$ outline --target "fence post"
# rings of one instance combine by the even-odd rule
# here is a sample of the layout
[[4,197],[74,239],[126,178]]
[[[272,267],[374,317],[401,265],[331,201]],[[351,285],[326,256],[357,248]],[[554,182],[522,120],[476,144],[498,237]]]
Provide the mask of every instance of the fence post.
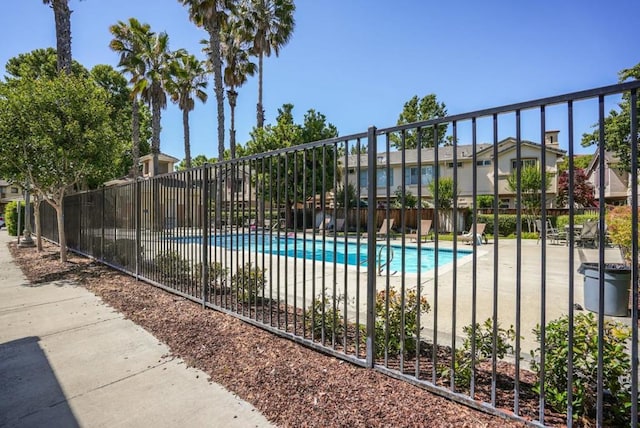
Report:
[[202,269],[201,275],[202,281],[202,306],[205,306],[209,281],[208,255],[209,243],[209,206],[209,168],[208,164],[204,164],[202,172],[201,190],[202,204],[202,213],[201,217],[202,221],[201,227],[202,231],[201,235],[202,235],[201,261]]
[[135,182],[135,231],[136,235],[135,240],[136,250],[135,261],[135,266],[136,280],[139,280],[140,273],[141,255],[141,189],[141,183],[136,173]]
[[375,238],[376,234],[376,173],[377,151],[376,128],[373,126],[368,128],[367,142],[368,144],[368,153],[367,172],[368,176],[367,191],[368,204],[367,209],[367,234],[368,238],[367,249],[367,293],[366,298],[367,306],[366,329],[367,334],[366,365],[371,368],[374,366],[375,346],[375,306],[376,284],[376,268],[375,264],[376,254]]
[[101,244],[100,242],[101,248],[101,255],[100,259],[104,261],[105,259],[104,251],[105,231],[104,225],[105,219],[105,205],[106,201],[105,196],[105,188],[104,184],[101,188],[101,195],[102,199],[101,210]]

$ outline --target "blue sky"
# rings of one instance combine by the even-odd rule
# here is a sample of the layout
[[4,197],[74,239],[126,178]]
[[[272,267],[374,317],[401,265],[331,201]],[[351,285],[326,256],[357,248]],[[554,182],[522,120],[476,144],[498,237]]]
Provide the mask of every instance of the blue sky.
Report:
[[[640,12],[638,0],[566,0],[562,1],[542,0],[525,2],[506,0],[432,2],[399,0],[393,2],[374,0],[299,0],[296,5],[296,28],[290,43],[281,50],[280,56],[265,59],[264,100],[267,124],[273,122],[282,103],[292,103],[298,122],[310,107],[321,112],[344,135],[365,131],[368,126],[386,127],[394,125],[404,103],[414,95],[436,94],[451,115],[616,83],[618,71],[640,63],[640,51],[637,44],[637,18]],[[133,17],[150,24],[154,31],[167,31],[171,49],[184,48],[202,58],[199,42],[206,34],[189,21],[186,9],[176,0],[69,0],[72,11],[72,51],[74,59],[89,68],[100,63],[117,65],[118,56],[109,49],[109,25]],[[53,11],[39,0],[6,1],[0,19],[0,70],[4,76],[4,66],[9,58],[37,48],[56,47]],[[215,100],[210,82],[209,102],[197,105],[191,116],[192,154],[217,155]],[[257,98],[257,77],[240,88],[236,116],[237,142],[245,143],[255,122],[255,106]],[[161,143],[162,152],[182,158],[184,153],[181,114],[173,104],[163,112]],[[577,134],[587,130],[596,117],[586,116],[576,120]],[[548,126],[562,128],[562,120],[555,121],[551,110]],[[539,133],[539,125],[531,124],[531,140]],[[502,127],[501,138],[512,132],[512,125]],[[490,134],[481,132],[481,140],[490,138]],[[609,100],[608,106],[615,107],[615,100]],[[225,141],[228,147],[228,122]],[[561,133],[561,143],[567,137]]]

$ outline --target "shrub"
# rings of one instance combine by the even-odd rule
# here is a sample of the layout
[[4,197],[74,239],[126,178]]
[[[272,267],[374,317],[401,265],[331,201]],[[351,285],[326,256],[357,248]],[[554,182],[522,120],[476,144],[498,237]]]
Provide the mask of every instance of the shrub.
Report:
[[[454,361],[455,377],[454,381],[457,386],[468,386],[471,381],[472,370],[476,369],[472,365],[472,350],[471,350],[473,330],[471,324],[462,328],[465,334],[465,338],[462,347],[456,350]],[[474,360],[476,364],[486,360],[492,357],[493,349],[493,320],[489,318],[481,325],[477,323],[475,329],[475,345]],[[498,323],[497,331],[496,356],[501,359],[506,355],[514,352],[514,348],[512,344],[516,337],[513,325],[507,329],[501,328]],[[450,367],[442,365],[439,370],[440,375],[444,377],[451,377]]]
[[494,196],[492,195],[481,195],[477,196],[477,203],[479,208],[493,208],[494,200]]
[[[118,239],[117,241],[109,240],[105,240],[104,245],[104,253],[102,256],[105,261],[123,267],[135,267],[136,257],[135,251],[136,245],[136,239],[124,239]],[[97,253],[100,253],[99,241],[95,241]],[[142,254],[142,248],[139,247],[140,254]]]
[[[599,216],[596,214],[579,214],[574,216],[574,224],[580,225],[588,221],[598,221]],[[561,231],[569,224],[569,215],[561,215],[556,218],[556,228]]]
[[[225,283],[228,275],[229,270],[227,268],[223,268],[222,264],[218,262],[210,263],[207,265],[208,270],[208,284],[206,284],[206,290],[209,292],[213,291],[216,287],[221,286]],[[202,265],[203,264],[199,263],[195,265],[193,272],[193,277],[196,282],[200,283],[202,279]]]
[[[6,205],[5,210],[4,216],[7,230],[10,236],[18,236],[18,222],[17,201],[11,201]],[[24,204],[20,202],[20,223],[22,228],[24,228],[25,220],[25,213]],[[22,233],[22,231],[19,232]]]
[[311,332],[313,339],[334,338],[342,338],[344,330],[344,325],[340,310],[338,308],[339,304],[342,300],[342,296],[336,297],[335,305],[336,309],[334,311],[334,300],[325,293],[314,297],[312,306],[305,310],[304,317],[305,327]]
[[155,268],[160,275],[162,280],[167,285],[176,285],[189,279],[190,271],[189,262],[185,259],[176,251],[168,251],[159,254],[155,257],[154,262]]
[[258,267],[254,267],[251,263],[247,263],[236,272],[231,278],[231,285],[233,292],[237,293],[238,299],[250,304],[257,302],[259,298],[261,298],[266,282],[266,276],[265,278],[266,269],[262,269]]
[[[388,294],[384,291],[379,291],[376,295],[375,348],[375,355],[379,357],[384,356],[386,348],[389,356],[399,355],[402,350],[407,355],[415,354],[416,350],[418,317],[430,310],[426,297],[422,296],[418,302],[417,290],[410,290],[405,293],[404,304],[404,330],[402,325],[403,317],[402,295],[397,290],[391,289]],[[387,314],[386,307],[388,299],[388,330],[387,327]],[[404,341],[401,339],[404,333]]]
[[[573,410],[575,420],[595,418],[596,408],[598,349],[598,340],[604,340],[603,368],[604,378],[603,386],[608,395],[604,404],[604,417],[606,426],[629,426],[631,421],[629,409],[631,405],[630,384],[631,360],[626,348],[631,336],[630,328],[618,322],[605,320],[602,338],[598,336],[598,325],[596,317],[591,313],[575,314],[574,322],[573,363]],[[568,332],[569,328],[568,315],[548,323],[546,329],[545,388],[547,401],[556,411],[563,412],[567,409],[568,349]],[[537,359],[541,348],[531,351],[532,359],[531,368],[540,374],[541,367]],[[542,335],[538,325],[533,331],[539,344]],[[539,382],[536,386],[538,392],[540,388]]]
[[608,233],[612,243],[619,246],[626,261],[631,261],[632,239],[632,211],[630,206],[619,206],[613,208],[607,213],[606,218],[608,229]]

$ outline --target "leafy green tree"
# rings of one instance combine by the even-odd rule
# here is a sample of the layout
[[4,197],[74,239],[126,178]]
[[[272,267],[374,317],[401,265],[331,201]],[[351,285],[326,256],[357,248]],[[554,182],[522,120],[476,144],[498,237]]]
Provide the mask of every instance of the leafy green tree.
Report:
[[4,159],[0,171],[1,175],[23,181],[27,177],[31,185],[56,209],[58,225],[61,262],[66,260],[66,239],[64,229],[64,208],[63,199],[68,192],[87,180],[100,181],[109,176],[110,168],[118,154],[115,126],[111,119],[111,108],[109,104],[109,95],[92,80],[71,75],[62,74],[54,79],[21,79],[11,84],[0,85],[0,133],[3,137],[3,142],[0,146],[0,157]]
[[407,190],[406,192],[399,188],[395,192],[395,198],[392,204],[392,208],[416,208],[418,203],[417,197]]
[[[265,174],[262,173],[262,164],[257,166],[257,188],[262,195],[261,202],[267,199],[286,206],[287,220],[291,219],[291,208],[294,202],[302,202],[304,197],[310,197],[319,194],[324,207],[323,181],[324,179],[324,191],[333,188],[334,180],[340,181],[339,171],[335,170],[333,160],[334,152],[331,147],[320,147],[300,153],[294,158],[293,152],[265,159]],[[295,124],[293,117],[293,104],[284,104],[279,111],[276,124],[254,129],[251,134],[251,139],[246,146],[246,154],[263,153],[283,148],[291,147],[301,144],[336,137],[338,133],[337,128],[326,121],[326,117],[312,109],[307,111],[302,124]],[[259,208],[259,216],[263,210]]]
[[[446,117],[447,113],[446,107],[444,103],[438,102],[435,94],[430,94],[420,98],[416,95],[404,104],[403,109],[398,118],[397,125],[401,125],[438,118]],[[405,131],[404,145],[401,134],[395,133],[391,135],[391,142],[393,146],[399,150],[403,148],[410,149],[416,149],[418,146],[418,136],[416,128]],[[434,148],[433,127],[430,127],[421,129],[421,148]],[[438,145],[446,144],[447,140],[445,136],[448,124],[442,124],[437,126]]]
[[441,177],[437,183],[437,189],[438,191],[437,200],[435,200],[436,186],[436,180],[430,181],[427,187],[429,192],[434,199],[434,205],[441,209],[447,210],[453,208],[453,202],[458,194],[456,187],[455,189],[453,178],[449,177]]
[[189,112],[193,110],[195,106],[195,98],[205,103],[208,97],[205,91],[207,85],[205,65],[193,55],[188,54],[185,50],[180,50],[175,53],[175,58],[171,65],[171,72],[167,83],[167,87],[173,102],[177,104],[182,112],[183,118],[184,145],[185,151],[185,165],[187,169],[191,168],[191,152],[190,145]]
[[345,204],[345,192],[346,194],[347,204],[347,208],[353,208],[358,207],[358,201],[356,189],[352,183],[348,183],[345,189],[344,185],[339,186],[336,195],[336,206],[342,208]]
[[[615,152],[620,161],[620,167],[624,168],[626,171],[630,171],[631,159],[631,143],[635,137],[636,141],[640,135],[631,136],[631,121],[630,117],[631,109],[631,101],[629,93],[625,93],[622,98],[622,101],[618,104],[619,110],[611,110],[604,122],[605,144],[605,150]],[[636,80],[640,78],[640,63],[631,68],[623,70],[619,73],[619,81],[622,82],[632,79]],[[594,125],[595,130],[591,133],[585,133],[582,137],[582,146],[587,147],[599,144],[599,132],[598,125]],[[640,100],[639,98],[636,107],[640,109]]]
[[72,71],[71,34],[71,11],[68,5],[68,0],[43,0],[44,5],[51,5],[54,13],[56,32],[57,62],[57,70],[70,74]]
[[230,121],[230,156],[233,160],[236,156],[236,141],[235,118],[235,110],[237,101],[238,93],[236,89],[246,83],[248,76],[253,76],[256,69],[256,65],[250,61],[248,44],[243,37],[242,28],[239,20],[229,20],[226,24],[222,34],[221,47],[221,51],[225,65],[224,72],[224,83],[228,88],[227,93],[231,116]]
[[[191,168],[195,168],[203,166],[208,163],[211,164],[215,163],[218,160],[215,158],[208,158],[204,155],[201,154],[194,157],[191,161]],[[175,167],[175,171],[182,171],[188,169],[184,159],[178,163]]]
[[295,5],[293,0],[244,0],[239,15],[243,20],[242,26],[249,36],[252,54],[258,57],[258,91],[257,114],[257,127],[261,129],[264,125],[263,86],[263,58],[268,57],[273,53],[278,57],[280,49],[288,43],[292,35],[295,25],[294,15]]
[[[57,54],[55,49],[50,47],[45,49],[36,49],[26,53],[23,53],[9,59],[5,65],[5,69],[7,73],[6,80],[10,81],[14,79],[26,78],[30,79],[45,78],[52,79],[58,75],[57,66]],[[71,64],[72,73],[77,76],[88,76],[88,70],[74,59]]]
[[[579,155],[574,155],[574,169],[581,169],[586,170],[591,162],[593,155],[589,154],[583,154]],[[561,162],[558,163],[558,175],[565,171],[568,171],[569,167],[569,156],[563,158]]]
[[[533,165],[531,166],[525,166],[521,171],[521,202],[528,224],[529,232],[535,232],[535,219],[540,215],[541,209],[541,189],[544,184],[545,193],[549,189],[554,175],[546,172],[544,176],[539,167]],[[507,178],[507,187],[511,192],[516,193],[518,189],[517,176],[517,170],[514,170]]]

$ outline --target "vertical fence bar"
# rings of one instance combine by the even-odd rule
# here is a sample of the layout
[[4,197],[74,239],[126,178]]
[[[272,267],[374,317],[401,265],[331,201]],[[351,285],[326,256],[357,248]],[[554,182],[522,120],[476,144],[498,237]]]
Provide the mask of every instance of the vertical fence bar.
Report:
[[[573,385],[574,331],[574,304],[575,300],[574,293],[574,265],[575,261],[574,248],[574,192],[568,191],[569,215],[569,236],[567,237],[569,250],[569,300],[567,309],[568,311],[568,323],[569,327],[568,332],[567,377],[567,424],[568,428],[573,427]],[[569,167],[569,189],[573,189],[575,180],[574,175],[575,171],[574,158],[574,140],[573,135],[574,131],[573,122],[573,102],[569,101],[567,106],[568,114],[568,145]]]
[[[366,332],[367,331],[366,365],[371,368],[374,366],[375,350],[375,305],[376,283],[376,270],[375,266],[376,248],[375,244],[367,242],[367,292],[366,296],[367,306]],[[367,193],[368,197],[367,218],[367,237],[375,237],[376,231],[376,207],[375,203],[376,199],[376,167],[377,151],[376,128],[372,126],[368,130],[367,136],[368,144],[368,182]]]
[[[545,382],[546,370],[545,366],[546,356],[546,267],[547,251],[546,244],[544,241],[541,247],[540,296],[540,367],[539,380],[540,384],[539,407],[539,421],[544,424],[545,408]],[[540,108],[540,128],[541,150],[540,180],[541,202],[541,223],[546,226],[547,222],[546,199],[547,188],[546,165],[546,146],[545,142],[546,124],[546,109],[543,104]]]
[[[477,217],[478,213],[477,208],[477,165],[475,164],[477,141],[477,122],[476,117],[472,117],[472,173],[473,177],[472,186],[472,216],[473,220],[472,227],[472,243],[473,247],[472,262],[472,291],[471,324],[471,377],[470,394],[471,398],[475,398],[476,374],[476,361],[477,329],[476,330],[477,317],[477,251],[478,240],[477,233]],[[458,168],[456,163],[453,168]]]
[[493,311],[492,315],[493,319],[492,344],[492,357],[491,402],[493,406],[496,406],[497,394],[497,370],[498,338],[498,296],[499,292],[498,269],[499,269],[498,260],[499,247],[498,246],[499,227],[498,208],[499,204],[498,191],[498,186],[499,180],[497,163],[498,155],[498,117],[495,113],[492,117],[493,135],[493,181],[494,198],[493,205],[494,210],[493,227],[493,245],[494,249],[493,260]]
[[142,246],[141,239],[141,184],[137,177],[136,178],[134,183],[135,189],[135,246],[135,266],[136,280],[139,280],[140,275],[141,255],[141,250]]
[[[457,260],[458,232],[457,228],[458,222],[458,198],[454,196],[453,201],[454,234],[453,241],[453,252],[452,291],[452,309],[451,332],[450,373],[450,387],[451,391],[455,391],[456,361],[456,340],[457,318]],[[455,166],[457,163],[458,138],[457,135],[457,122],[453,121],[452,125],[453,153],[453,160]],[[457,194],[458,176],[458,171],[456,167],[453,170],[453,184],[454,194]],[[437,230],[434,232],[437,234]]]
[[522,218],[521,213],[522,196],[521,191],[521,185],[522,181],[521,176],[521,111],[516,109],[516,163],[517,167],[516,172],[516,186],[517,188],[516,195],[516,279],[515,326],[516,330],[515,339],[515,371],[514,394],[514,414],[520,415],[520,405],[519,401],[520,393],[520,364],[521,342],[521,301],[522,295],[521,284],[522,269],[521,264],[522,260],[521,233],[521,222]]
[[[209,215],[209,164],[206,163],[200,170],[201,180],[201,233],[202,237],[201,244],[201,260],[202,270],[201,274],[202,282],[201,286],[202,288],[202,305],[204,306],[209,298],[208,293],[211,291],[209,285],[210,281],[209,274],[209,248],[210,244],[209,231],[209,226],[210,222]],[[216,274],[218,269],[215,269]]]
[[631,249],[632,271],[632,306],[631,313],[632,317],[631,370],[631,415],[632,427],[637,428],[638,424],[638,400],[633,398],[638,396],[638,291],[638,221],[638,134],[637,101],[637,90],[633,89],[630,94],[631,164],[631,185],[632,227],[631,240],[632,244]]
[[[605,262],[604,245],[600,245],[598,250],[599,256],[598,270],[599,274],[598,336],[597,378],[596,423],[598,427],[602,427],[604,417],[603,413],[604,385],[604,306],[605,302],[604,297],[604,279],[605,273],[604,264]],[[605,206],[605,201],[604,197],[605,189],[605,129],[604,96],[600,94],[598,102],[598,119],[599,140],[598,144],[599,164],[599,227],[601,231],[604,228]]]

